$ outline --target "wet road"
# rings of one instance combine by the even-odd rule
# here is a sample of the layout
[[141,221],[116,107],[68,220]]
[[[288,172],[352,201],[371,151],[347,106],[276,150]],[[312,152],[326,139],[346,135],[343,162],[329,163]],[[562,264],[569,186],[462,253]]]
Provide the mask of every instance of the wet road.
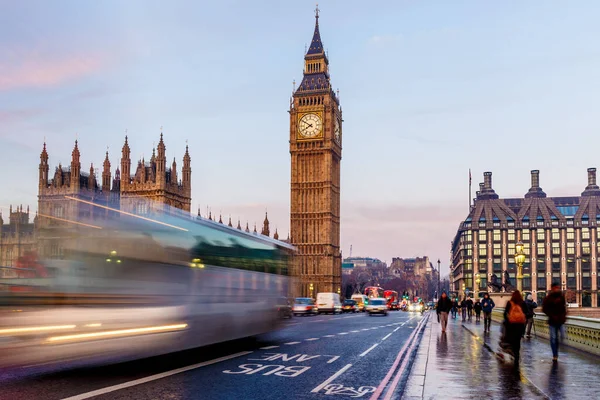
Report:
[[43,367],[16,374],[3,372],[0,376],[2,387],[0,399],[60,399],[81,400],[91,398],[100,400],[117,399],[279,399],[287,397],[295,399],[342,398],[400,398],[408,377],[413,354],[418,346],[427,319],[418,314],[393,312],[386,317],[361,314],[329,315],[309,317],[295,317],[282,330],[253,339],[237,341],[139,361],[95,368],[83,368],[60,371],[46,371]]

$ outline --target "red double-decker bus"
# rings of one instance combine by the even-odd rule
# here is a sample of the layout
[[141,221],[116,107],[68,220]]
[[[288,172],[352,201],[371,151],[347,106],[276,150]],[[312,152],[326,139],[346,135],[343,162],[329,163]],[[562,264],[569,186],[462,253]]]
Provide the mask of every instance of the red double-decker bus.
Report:
[[384,296],[384,291],[381,287],[375,286],[369,286],[364,289],[364,294],[369,298],[383,298]]
[[[398,292],[391,290],[385,290],[384,293],[384,297],[386,298],[387,302],[388,309],[398,309],[399,305],[398,304]],[[395,306],[393,306],[394,301],[395,302]],[[397,308],[392,308],[395,307]]]

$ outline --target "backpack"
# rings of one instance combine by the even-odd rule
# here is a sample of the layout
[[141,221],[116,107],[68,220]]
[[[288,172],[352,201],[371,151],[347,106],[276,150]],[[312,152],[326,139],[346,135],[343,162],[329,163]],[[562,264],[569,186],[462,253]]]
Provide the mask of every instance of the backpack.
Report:
[[509,323],[520,324],[525,324],[527,319],[521,307],[516,305],[516,304],[511,301],[511,306],[510,310],[508,314],[508,321]]

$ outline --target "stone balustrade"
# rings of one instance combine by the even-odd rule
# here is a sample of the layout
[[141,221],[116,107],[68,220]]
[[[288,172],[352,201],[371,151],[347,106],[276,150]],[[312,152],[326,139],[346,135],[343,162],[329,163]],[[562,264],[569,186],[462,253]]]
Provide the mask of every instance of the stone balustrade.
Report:
[[[564,344],[577,349],[600,356],[600,319],[572,316],[567,318],[565,326],[566,338],[565,336]],[[544,338],[549,340],[550,335],[547,323],[547,316],[539,311],[534,318],[534,327],[536,336]],[[495,322],[502,322],[504,309],[500,308],[495,308],[492,317]]]

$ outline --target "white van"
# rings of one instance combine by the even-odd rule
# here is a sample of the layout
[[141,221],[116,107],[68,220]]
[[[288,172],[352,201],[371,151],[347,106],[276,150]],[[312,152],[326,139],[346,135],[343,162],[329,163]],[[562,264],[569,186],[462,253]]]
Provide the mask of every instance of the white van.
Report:
[[316,300],[318,311],[319,314],[324,313],[341,313],[342,307],[339,294],[335,293],[318,293]]
[[355,294],[350,298],[355,301],[356,301],[358,310],[362,312],[366,311],[365,310],[366,304],[368,304],[368,299],[366,295],[359,294]]

